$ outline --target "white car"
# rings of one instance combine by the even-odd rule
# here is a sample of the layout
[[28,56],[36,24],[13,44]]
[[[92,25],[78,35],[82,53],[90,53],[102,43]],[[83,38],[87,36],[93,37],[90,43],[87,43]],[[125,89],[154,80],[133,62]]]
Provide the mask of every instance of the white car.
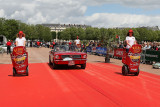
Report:
[[152,65],[153,68],[160,69],[160,63],[156,63]]
[[[7,52],[7,45],[2,45],[0,47],[5,51],[3,52]],[[12,45],[11,48],[11,52],[12,52],[14,47]]]

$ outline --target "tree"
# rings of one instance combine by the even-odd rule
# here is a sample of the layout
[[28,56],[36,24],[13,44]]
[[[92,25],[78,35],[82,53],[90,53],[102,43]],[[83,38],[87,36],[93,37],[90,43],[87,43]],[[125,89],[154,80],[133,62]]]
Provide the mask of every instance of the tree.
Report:
[[78,28],[78,35],[81,40],[85,40],[85,33],[84,29],[80,28]]
[[4,24],[4,33],[3,33],[8,39],[13,40],[16,38],[16,35],[18,31],[18,22],[17,21],[13,19],[8,19],[10,20],[6,20]]
[[62,33],[61,31],[60,37],[64,40],[70,40],[71,38],[70,29],[69,28],[65,29]]
[[96,28],[94,28],[94,31],[93,40],[100,40],[101,36],[101,34],[100,29]]
[[0,35],[4,35],[4,27],[5,19],[4,18],[0,18]]
[[[52,39],[56,39],[56,32],[54,31],[51,32],[52,36]],[[60,39],[63,39],[61,37],[60,35]]]
[[78,34],[78,29],[75,27],[71,27],[70,30],[71,39],[73,40],[77,38]]
[[86,32],[86,36],[85,39],[88,40],[93,40],[94,30],[92,27],[87,27],[85,31]]

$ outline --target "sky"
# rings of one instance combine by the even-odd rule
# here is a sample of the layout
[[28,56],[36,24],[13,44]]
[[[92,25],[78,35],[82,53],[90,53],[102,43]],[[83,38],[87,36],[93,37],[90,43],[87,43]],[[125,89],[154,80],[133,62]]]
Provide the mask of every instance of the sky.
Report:
[[13,19],[20,20],[28,24],[40,24],[44,23],[51,24],[56,24],[58,23],[63,24],[81,24],[90,25],[94,27],[103,27],[107,28],[122,27],[132,27],[153,26],[160,26],[160,1],[158,0],[105,0],[0,0],[0,17],[2,17],[8,19]]

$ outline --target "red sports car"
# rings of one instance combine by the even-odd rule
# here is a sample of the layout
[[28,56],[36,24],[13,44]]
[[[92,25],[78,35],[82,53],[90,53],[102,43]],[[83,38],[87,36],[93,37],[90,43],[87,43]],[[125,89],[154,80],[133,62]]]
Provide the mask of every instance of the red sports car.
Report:
[[78,50],[76,46],[60,45],[58,45],[54,47],[54,49],[49,52],[49,64],[52,64],[53,65],[53,69],[57,68],[57,65],[69,65],[67,66],[81,65],[81,68],[84,69],[85,69],[86,66],[87,54],[82,52],[78,52]]

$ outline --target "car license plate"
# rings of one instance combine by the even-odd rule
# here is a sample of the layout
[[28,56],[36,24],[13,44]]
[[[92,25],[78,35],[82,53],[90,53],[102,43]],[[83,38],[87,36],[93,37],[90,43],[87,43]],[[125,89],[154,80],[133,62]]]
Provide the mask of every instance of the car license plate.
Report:
[[70,58],[64,58],[63,61],[72,61],[74,59]]
[[70,66],[75,65],[75,62],[73,61],[69,61],[68,64]]

